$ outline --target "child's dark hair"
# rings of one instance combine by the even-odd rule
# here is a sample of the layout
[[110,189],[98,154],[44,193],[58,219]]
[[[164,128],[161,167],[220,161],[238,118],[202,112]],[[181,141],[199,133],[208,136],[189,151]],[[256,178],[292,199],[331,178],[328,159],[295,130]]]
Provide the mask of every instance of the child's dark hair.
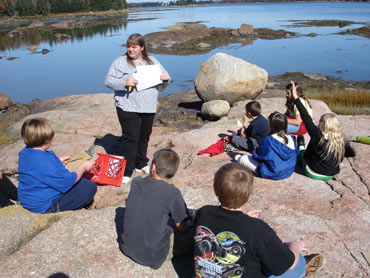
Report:
[[[141,47],[144,47],[142,52],[143,58],[147,63],[149,65],[150,65],[154,64],[152,60],[149,57],[147,53],[146,47],[145,40],[143,36],[137,33],[133,34],[127,39],[127,47],[129,47],[131,45],[137,45]],[[135,64],[131,58],[126,54],[127,60],[130,64],[132,66],[135,68],[136,68]]]
[[287,121],[287,117],[283,114],[279,112],[275,111],[276,112],[271,113],[268,118],[269,126],[270,130],[269,131],[269,135],[275,134],[275,133],[280,137],[284,139],[284,144],[287,145],[288,143],[288,139],[286,135],[287,127],[288,123]]
[[35,147],[40,147],[50,142],[53,138],[55,134],[54,130],[53,130],[52,126],[48,120],[41,118],[36,118],[32,119],[26,120],[23,124],[21,128],[21,135],[24,142],[27,146],[32,148]]
[[257,101],[251,101],[247,103],[245,107],[246,111],[250,113],[253,117],[257,116],[261,114],[261,106],[259,102]]
[[[299,98],[303,98],[308,104],[311,109],[312,107],[312,106],[308,99],[305,96],[302,89],[297,82],[295,82],[297,93],[297,94]],[[285,105],[289,111],[293,111],[294,109],[294,99],[291,95],[291,97],[287,96],[286,99],[286,103]],[[291,83],[290,83],[286,85],[286,90],[288,90],[292,91],[293,87]]]
[[215,193],[219,200],[222,206],[232,209],[236,209],[242,207],[248,200],[253,191],[253,173],[244,166],[240,164],[236,163],[230,163],[221,167],[216,173],[214,179],[214,189]]
[[178,155],[175,151],[168,149],[161,149],[154,153],[153,157],[152,164],[155,164],[155,167],[157,175],[162,178],[166,178],[168,179],[173,177],[176,173],[178,169],[179,165],[180,159]]

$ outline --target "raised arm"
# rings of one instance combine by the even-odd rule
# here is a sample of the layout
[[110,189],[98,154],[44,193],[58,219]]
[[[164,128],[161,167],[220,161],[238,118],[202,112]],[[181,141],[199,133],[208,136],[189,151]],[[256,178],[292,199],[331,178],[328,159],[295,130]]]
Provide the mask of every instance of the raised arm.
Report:
[[315,133],[321,132],[318,127],[314,124],[312,119],[310,115],[308,113],[306,109],[299,98],[298,97],[295,83],[292,80],[291,82],[293,86],[292,93],[294,99],[294,103],[300,113],[300,115],[310,136],[312,138]]

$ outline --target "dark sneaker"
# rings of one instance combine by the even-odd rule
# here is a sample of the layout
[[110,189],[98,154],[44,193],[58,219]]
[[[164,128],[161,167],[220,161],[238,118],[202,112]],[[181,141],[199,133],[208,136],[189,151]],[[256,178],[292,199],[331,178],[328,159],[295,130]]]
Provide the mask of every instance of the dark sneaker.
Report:
[[319,254],[309,254],[311,255],[304,256],[304,257],[306,261],[306,273],[305,277],[308,277],[315,273],[322,265],[323,260],[323,256]]
[[298,149],[301,150],[302,148],[305,149],[305,140],[303,135],[298,135],[297,137],[297,141]]
[[237,148],[232,145],[233,144],[227,143],[229,144],[224,145],[224,150],[227,152],[232,152],[239,151]]

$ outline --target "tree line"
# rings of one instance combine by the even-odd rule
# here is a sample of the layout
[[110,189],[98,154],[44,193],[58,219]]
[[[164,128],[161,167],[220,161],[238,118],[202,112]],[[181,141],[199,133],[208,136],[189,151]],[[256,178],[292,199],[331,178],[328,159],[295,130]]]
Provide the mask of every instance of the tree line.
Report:
[[47,15],[53,13],[66,13],[84,11],[97,11],[115,9],[113,10],[125,9],[127,8],[127,4],[126,0],[0,0],[0,16],[30,16],[39,14],[40,15]]

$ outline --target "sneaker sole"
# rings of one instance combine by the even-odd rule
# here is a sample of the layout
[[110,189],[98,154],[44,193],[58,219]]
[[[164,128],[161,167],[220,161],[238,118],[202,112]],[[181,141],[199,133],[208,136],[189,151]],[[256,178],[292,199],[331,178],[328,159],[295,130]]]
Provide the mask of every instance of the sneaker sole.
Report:
[[315,273],[322,265],[323,260],[323,256],[321,255],[317,255],[308,262],[306,266],[306,273],[305,277],[308,277]]

